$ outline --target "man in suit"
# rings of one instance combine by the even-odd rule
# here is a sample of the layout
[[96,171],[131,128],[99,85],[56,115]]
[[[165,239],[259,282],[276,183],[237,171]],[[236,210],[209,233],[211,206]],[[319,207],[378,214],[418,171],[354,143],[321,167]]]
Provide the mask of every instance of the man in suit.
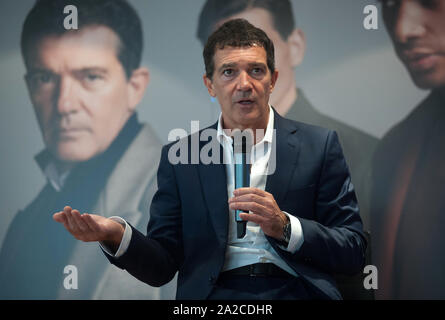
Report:
[[295,75],[295,69],[303,62],[306,49],[306,38],[303,30],[296,25],[291,2],[287,0],[207,0],[201,11],[198,24],[197,35],[204,47],[209,35],[219,26],[230,19],[239,18],[245,19],[257,27],[265,31],[269,38],[273,41],[276,52],[275,56],[277,68],[280,72],[274,91],[271,95],[270,102],[279,114],[289,119],[328,128],[337,132],[350,170],[360,207],[361,215],[365,229],[369,231],[369,176],[371,159],[378,140],[370,135],[345,123],[323,114],[316,109],[307,98],[303,90],[297,86]]
[[443,253],[445,239],[443,229],[445,222],[445,107],[445,1],[400,0],[400,1],[382,1],[383,17],[397,55],[406,67],[415,85],[423,89],[431,90],[430,95],[422,102],[402,121],[391,129],[383,138],[376,151],[373,167],[372,219],[373,245],[373,259],[379,271],[379,288],[376,292],[378,299],[445,299],[445,257]]
[[[78,243],[53,221],[52,214],[67,203],[89,212],[99,212],[107,218],[118,214],[137,226],[145,226],[148,220],[147,208],[156,189],[155,175],[160,153],[160,143],[150,126],[139,122],[135,110],[143,96],[149,80],[148,70],[140,65],[142,49],[142,30],[139,18],[134,10],[126,1],[98,0],[94,1],[78,0],[61,1],[41,0],[35,3],[24,23],[21,42],[23,56],[27,72],[25,78],[46,148],[35,158],[47,179],[47,183],[33,201],[15,216],[6,236],[0,256],[0,297],[4,299],[99,299],[108,298],[157,299],[171,296],[163,289],[150,287],[137,281],[125,272],[110,265],[106,259],[97,254],[99,248]],[[64,30],[64,8],[67,4],[77,6],[79,30]]]
[[[241,18],[224,24],[210,36],[204,50],[205,71],[204,82],[211,96],[216,97],[221,107],[221,114],[217,124],[163,148],[158,173],[158,189],[152,202],[146,236],[121,218],[108,219],[94,214],[83,214],[67,206],[53,217],[78,239],[85,241],[100,241],[110,261],[148,284],[158,286],[170,281],[178,270],[177,299],[340,299],[332,273],[356,273],[363,267],[366,244],[354,190],[337,135],[332,131],[282,118],[269,104],[269,97],[274,88],[278,75],[274,62],[273,44],[264,32]],[[253,131],[255,144],[252,148],[252,161],[250,173],[250,187],[235,190],[231,133],[236,129]],[[247,224],[246,235],[238,238],[234,210],[251,212],[239,215]],[[198,164],[191,160],[196,156],[194,149],[200,154]],[[207,163],[207,155],[213,159],[212,163]],[[182,161],[177,164],[178,154]]]

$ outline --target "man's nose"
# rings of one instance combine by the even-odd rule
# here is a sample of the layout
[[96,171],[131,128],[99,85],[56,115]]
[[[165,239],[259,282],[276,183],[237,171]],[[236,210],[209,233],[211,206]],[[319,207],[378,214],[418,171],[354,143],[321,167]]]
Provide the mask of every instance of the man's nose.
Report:
[[423,36],[425,32],[424,19],[424,9],[421,4],[417,1],[407,0],[401,0],[399,6],[397,14],[396,12],[395,22],[393,27],[393,31],[396,41],[400,43],[405,44],[415,39]]
[[252,89],[252,84],[251,79],[248,73],[244,71],[243,71],[239,74],[238,79],[237,86],[237,90],[244,91],[248,91]]
[[55,99],[56,105],[58,112],[62,115],[71,113],[75,111],[77,107],[76,96],[74,85],[73,81],[67,77],[60,77],[57,89],[55,93]]

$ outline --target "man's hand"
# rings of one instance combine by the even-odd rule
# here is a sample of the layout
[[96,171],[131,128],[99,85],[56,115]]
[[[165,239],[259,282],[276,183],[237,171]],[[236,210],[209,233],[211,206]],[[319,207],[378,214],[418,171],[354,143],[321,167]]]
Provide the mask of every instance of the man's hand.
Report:
[[100,241],[102,242],[113,250],[116,251],[119,246],[123,236],[125,228],[119,223],[110,219],[97,215],[85,213],[81,215],[78,210],[74,210],[70,207],[66,206],[63,211],[58,212],[53,215],[54,220],[64,225],[65,228],[77,239],[85,242]]
[[278,240],[284,240],[283,229],[284,226],[287,222],[288,218],[279,208],[272,194],[257,188],[240,188],[234,191],[234,197],[228,200],[230,209],[249,211],[253,213],[240,213],[240,218],[246,221],[251,221],[259,225],[265,234]]

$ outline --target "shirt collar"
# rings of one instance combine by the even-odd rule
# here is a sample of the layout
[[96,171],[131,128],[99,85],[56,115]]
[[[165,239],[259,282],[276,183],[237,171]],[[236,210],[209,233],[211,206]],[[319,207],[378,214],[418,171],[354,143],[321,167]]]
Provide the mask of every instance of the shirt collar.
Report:
[[45,176],[56,191],[60,191],[63,187],[68,176],[71,170],[67,171],[63,173],[59,173],[56,166],[55,162],[50,153],[46,148],[36,156],[35,155],[35,159],[38,165]]
[[63,187],[67,178],[70,174],[71,170],[61,173],[59,173],[55,164],[53,160],[44,168],[43,172],[55,190],[59,192]]
[[[268,143],[272,143],[273,139],[274,117],[274,112],[269,103],[269,116],[268,123],[267,125],[265,134],[263,138],[258,144],[267,142]],[[217,138],[218,142],[222,144],[224,140],[225,141],[229,142],[231,145],[233,142],[232,138],[225,133],[222,126],[222,111],[219,116],[218,122],[217,125]]]

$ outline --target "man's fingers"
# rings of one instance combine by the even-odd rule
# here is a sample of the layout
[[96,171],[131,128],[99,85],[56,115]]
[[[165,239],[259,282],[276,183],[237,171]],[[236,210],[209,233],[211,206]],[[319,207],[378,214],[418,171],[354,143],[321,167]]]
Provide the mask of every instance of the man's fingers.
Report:
[[75,224],[78,228],[81,233],[91,232],[89,227],[88,224],[85,223],[81,217],[80,212],[77,210],[73,210],[72,213],[72,217],[74,218],[74,222]]
[[71,210],[67,210],[65,206],[64,213],[66,221],[66,225],[69,232],[70,230],[71,234],[74,230],[71,220],[72,220],[71,215]]
[[62,211],[55,213],[53,216],[53,218],[55,221],[64,224],[62,223],[66,223],[66,219],[65,215],[63,211]]
[[256,194],[252,193],[247,193],[249,194],[245,194],[231,198],[229,200],[229,205],[230,203],[239,202],[255,202],[261,205],[266,207],[268,204],[268,200],[266,197],[260,196]]
[[58,212],[53,215],[54,220],[63,224],[64,226],[76,239],[87,242],[94,241],[103,241],[110,232],[113,232],[113,226],[109,222],[107,218],[86,213],[82,214],[77,210],[70,207],[66,206],[63,211]]
[[249,221],[257,224],[260,225],[263,223],[264,219],[260,216],[255,214],[241,213],[239,214],[240,218],[245,221]]
[[75,236],[81,232],[81,231],[76,222],[75,219],[73,212],[74,211],[70,211],[68,214],[66,210],[65,212],[69,228],[69,231]]
[[53,220],[55,220],[57,222],[62,224],[67,231],[69,231],[69,228],[66,216],[64,211],[59,211],[53,215]]
[[84,213],[81,217],[83,221],[87,224],[92,232],[98,235],[100,234],[101,230],[101,229],[98,223],[94,220],[90,214],[86,213]]
[[71,218],[71,214],[72,208],[69,206],[65,206],[63,210],[64,218],[65,218],[65,222],[64,224],[67,230],[72,233],[73,231],[74,230],[70,220]]
[[76,239],[81,240],[86,242],[93,241],[101,241],[101,232],[100,234],[101,229],[99,225],[90,215],[86,213],[81,215],[79,211],[68,206],[65,206],[63,211],[58,212],[53,215],[53,219],[63,225],[67,231],[71,233]]
[[234,191],[233,193],[235,197],[236,197],[251,193],[260,196],[265,197],[267,194],[267,192],[263,190],[256,188],[249,187],[247,188],[239,188],[235,190]]
[[265,215],[265,207],[255,202],[231,202],[229,206],[230,209],[235,210],[251,211],[252,212],[259,215]]

